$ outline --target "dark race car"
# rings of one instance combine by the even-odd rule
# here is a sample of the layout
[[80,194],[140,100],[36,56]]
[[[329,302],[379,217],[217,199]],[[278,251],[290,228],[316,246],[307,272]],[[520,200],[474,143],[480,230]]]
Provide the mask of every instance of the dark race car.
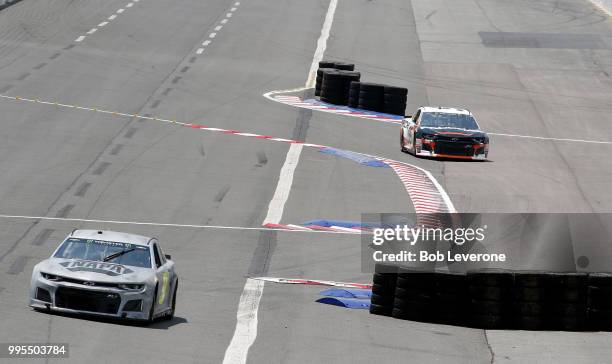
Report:
[[406,117],[402,123],[400,140],[402,151],[411,153],[417,156],[476,160],[484,160],[488,158],[489,139],[486,133],[481,131],[476,121],[470,111],[463,109],[440,107],[420,107],[412,117]]

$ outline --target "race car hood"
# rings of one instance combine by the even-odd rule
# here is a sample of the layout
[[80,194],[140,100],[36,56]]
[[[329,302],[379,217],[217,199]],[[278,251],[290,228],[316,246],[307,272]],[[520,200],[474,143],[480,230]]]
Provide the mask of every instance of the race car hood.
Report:
[[485,137],[487,134],[479,130],[472,130],[456,128],[440,128],[426,127],[422,127],[418,130],[422,133],[438,135],[454,136],[459,137]]
[[154,272],[152,268],[144,268],[103,262],[74,259],[50,258],[39,263],[37,267],[40,272],[76,279],[97,282],[120,283],[144,282],[154,277]]

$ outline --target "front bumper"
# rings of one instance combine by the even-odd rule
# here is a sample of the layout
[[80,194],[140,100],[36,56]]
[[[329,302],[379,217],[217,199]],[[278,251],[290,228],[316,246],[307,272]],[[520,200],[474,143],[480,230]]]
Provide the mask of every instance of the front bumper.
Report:
[[443,148],[447,150],[451,149],[454,152],[440,152],[439,144],[438,146],[435,140],[417,139],[415,147],[415,155],[424,157],[457,159],[466,160],[487,160],[489,145],[484,143],[464,144],[458,145],[459,148],[456,147],[452,148]]
[[[92,287],[65,282],[53,282],[40,277],[33,281],[30,294],[30,307],[68,313],[93,315],[114,318],[145,320],[149,319],[149,310],[153,302],[151,290],[148,286],[139,291],[131,291],[108,287]],[[39,289],[46,291],[48,295],[44,292],[40,293]]]

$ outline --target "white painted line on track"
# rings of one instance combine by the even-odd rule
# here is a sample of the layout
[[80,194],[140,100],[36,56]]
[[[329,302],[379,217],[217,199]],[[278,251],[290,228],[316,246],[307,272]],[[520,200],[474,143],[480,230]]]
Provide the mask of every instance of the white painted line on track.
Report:
[[237,9],[238,8],[234,7],[230,9],[231,12],[235,12]]
[[105,21],[101,23],[97,26],[99,27],[103,27],[109,24],[109,22]]
[[196,52],[196,54],[200,55],[204,52],[204,48],[199,48]]
[[126,6],[126,8],[129,8],[133,6],[135,4],[131,3],[128,3]]
[[277,186],[273,197],[268,207],[267,214],[263,222],[263,225],[270,224],[279,224],[282,217],[285,205],[288,199],[293,180],[295,169],[296,169],[303,146],[302,144],[291,144],[284,163],[281,169]]
[[222,19],[220,23],[222,24],[226,24],[228,21],[228,19]]
[[110,20],[111,20],[111,21],[117,18],[117,16],[118,15],[114,14],[112,15],[107,19]]
[[224,27],[220,25],[218,26],[217,26],[213,29],[218,32],[219,31]]
[[217,33],[214,32],[210,34],[209,37],[211,38],[215,38],[217,34]]
[[224,357],[223,364],[234,364],[238,363],[245,364],[249,349],[257,337],[258,309],[264,286],[264,281],[248,278],[246,281],[239,303],[237,313],[237,322],[235,332],[230,344],[227,348]]
[[120,14],[124,12],[125,11],[122,7],[121,9],[118,9],[116,13]]
[[227,13],[226,16],[227,18],[231,18],[232,17],[232,13]]
[[79,36],[76,40],[75,38],[75,42],[81,42],[87,37],[83,36]]
[[91,30],[86,33],[89,35],[90,35],[94,33],[99,29],[95,28],[92,28]]
[[[232,339],[225,353],[223,364],[246,364],[248,352],[257,335],[257,315],[259,303],[264,287],[263,281],[258,287],[250,283],[251,279],[247,279],[241,298],[237,316],[238,318],[236,328]],[[264,223],[279,223],[282,217],[284,206],[289,196],[294,174],[303,146],[302,144],[291,144],[281,171],[275,193],[270,203]],[[314,87],[313,71],[316,76],[317,64],[322,60],[337,6],[338,0],[330,0],[330,2],[310,68],[305,87]],[[252,302],[247,308],[242,306],[244,295],[256,298],[256,302]]]
[[204,47],[208,46],[211,42],[211,40],[207,40],[202,43],[202,44]]
[[200,229],[223,230],[258,231],[274,231],[294,233],[298,233],[303,232],[331,234],[351,235],[355,235],[354,233],[350,234],[346,232],[338,231],[322,231],[304,229],[302,230],[291,230],[279,228],[257,227],[224,226],[218,225],[209,225],[187,224],[154,222],[132,221],[97,219],[73,218],[64,218],[41,216],[13,215],[9,214],[0,214],[0,219],[15,220],[31,220],[52,221],[61,222],[84,223],[109,224],[122,225],[136,225],[143,226],[166,227]]

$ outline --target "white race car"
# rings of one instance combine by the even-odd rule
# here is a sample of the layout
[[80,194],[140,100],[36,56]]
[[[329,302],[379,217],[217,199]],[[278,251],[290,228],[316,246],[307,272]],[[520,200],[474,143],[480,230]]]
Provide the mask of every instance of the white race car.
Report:
[[401,150],[409,152],[417,156],[444,158],[480,160],[487,159],[489,151],[489,138],[485,132],[481,131],[471,112],[464,109],[441,107],[420,107],[412,117],[405,118],[401,125],[400,140]]
[[74,230],[60,245],[51,257],[37,264],[33,269],[30,293],[30,306],[36,309],[49,310],[71,313],[79,313],[129,319],[153,321],[158,317],[173,318],[175,310],[178,281],[173,262],[168,255],[164,255],[157,239],[131,234],[108,231],[86,230]]

